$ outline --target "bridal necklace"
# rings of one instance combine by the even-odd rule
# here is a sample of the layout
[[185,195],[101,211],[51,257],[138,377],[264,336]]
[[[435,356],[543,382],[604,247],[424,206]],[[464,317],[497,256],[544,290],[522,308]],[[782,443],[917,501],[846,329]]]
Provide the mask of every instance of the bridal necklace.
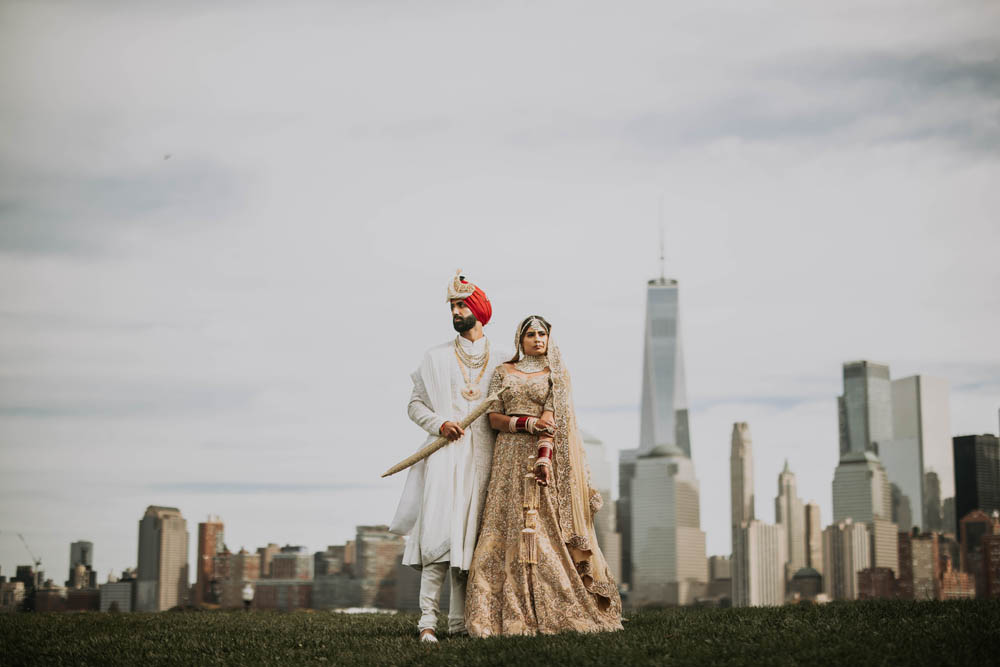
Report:
[[523,373],[529,374],[541,371],[545,369],[549,366],[548,359],[546,354],[533,356],[523,355],[520,360],[514,364],[514,368]]
[[[482,392],[478,385],[481,381],[487,368],[490,354],[490,348],[488,338],[485,344],[485,351],[480,355],[473,356],[467,354],[462,348],[457,337],[454,342],[455,356],[459,363],[459,367],[466,385],[460,392],[463,397],[469,401],[477,400],[482,396]],[[471,369],[482,368],[474,382],[471,380],[467,367]]]

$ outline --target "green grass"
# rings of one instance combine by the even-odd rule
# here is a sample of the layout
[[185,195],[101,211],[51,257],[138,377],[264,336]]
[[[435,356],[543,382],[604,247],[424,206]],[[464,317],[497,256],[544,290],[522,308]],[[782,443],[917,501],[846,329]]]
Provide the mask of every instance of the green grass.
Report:
[[994,665],[1000,655],[1000,601],[927,602],[879,601],[775,608],[650,610],[630,613],[623,632],[597,635],[567,634],[537,638],[443,639],[439,645],[421,645],[415,640],[415,615],[344,615],[332,613],[206,612],[147,614],[12,614],[0,616],[0,665],[172,665],[255,664],[527,665],[531,664],[587,666],[650,664],[844,664],[856,667],[875,664]]

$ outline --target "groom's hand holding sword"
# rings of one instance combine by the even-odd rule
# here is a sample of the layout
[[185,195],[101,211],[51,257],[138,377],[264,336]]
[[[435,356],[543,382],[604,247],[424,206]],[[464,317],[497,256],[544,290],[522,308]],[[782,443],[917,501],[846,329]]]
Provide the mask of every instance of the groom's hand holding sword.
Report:
[[386,477],[401,471],[426,458],[451,441],[461,437],[465,429],[481,416],[486,413],[491,404],[506,391],[505,387],[498,392],[490,395],[465,418],[457,425],[452,422],[446,422],[441,427],[442,436],[409,457],[387,470],[381,477]]

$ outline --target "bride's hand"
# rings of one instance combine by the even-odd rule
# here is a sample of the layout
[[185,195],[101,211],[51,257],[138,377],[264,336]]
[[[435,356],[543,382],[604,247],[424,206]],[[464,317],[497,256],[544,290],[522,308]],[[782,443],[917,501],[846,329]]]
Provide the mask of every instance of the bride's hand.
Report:
[[554,422],[551,418],[541,417],[536,421],[535,428],[536,432],[543,431],[553,435],[555,431],[555,426]]
[[550,480],[551,468],[548,466],[536,466],[534,470],[536,481],[540,486],[547,486]]

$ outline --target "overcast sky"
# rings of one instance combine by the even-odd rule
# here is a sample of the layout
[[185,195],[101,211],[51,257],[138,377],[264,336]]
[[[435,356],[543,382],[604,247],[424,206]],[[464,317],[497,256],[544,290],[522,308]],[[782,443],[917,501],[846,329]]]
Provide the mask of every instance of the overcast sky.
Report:
[[778,474],[787,457],[804,500],[817,500],[829,522],[842,362],[862,358],[890,363],[893,378],[922,372],[949,380],[953,433],[996,433],[1000,395],[1000,5],[990,1],[782,2],[205,2],[1,0],[0,19],[0,564],[4,576],[29,559],[15,533],[22,532],[54,581],[66,579],[70,541],[92,540],[100,579],[136,563],[137,523],[148,504],[177,505],[188,520],[193,556],[199,521],[218,513],[231,549],[289,542],[316,550],[351,539],[355,525],[389,522],[404,479],[379,480],[379,473],[417,447],[423,435],[405,416],[411,373],[426,348],[453,336],[444,300],[447,282],[459,267],[488,292],[496,314],[486,330],[497,348],[511,349],[515,323],[531,312],[549,317],[573,374],[580,423],[615,451],[637,445],[645,282],[658,274],[657,227],[662,202],[668,275],[679,279],[693,450],[709,554],[729,554],[729,447],[732,422],[748,421],[753,435],[758,513],[771,521]]

